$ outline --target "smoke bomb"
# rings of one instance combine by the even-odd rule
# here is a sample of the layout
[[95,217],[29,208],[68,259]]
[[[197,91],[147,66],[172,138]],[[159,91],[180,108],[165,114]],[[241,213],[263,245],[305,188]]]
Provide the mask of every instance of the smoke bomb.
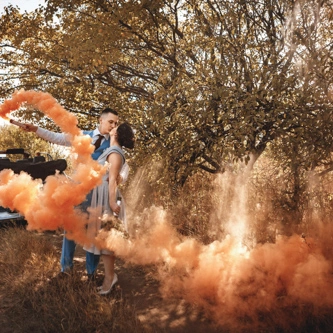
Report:
[[25,128],[25,125],[13,119],[11,119],[8,121],[12,124],[22,128]]

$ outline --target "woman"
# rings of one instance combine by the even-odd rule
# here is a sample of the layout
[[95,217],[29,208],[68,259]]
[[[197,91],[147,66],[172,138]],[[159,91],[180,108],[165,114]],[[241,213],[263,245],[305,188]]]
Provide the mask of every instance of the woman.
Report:
[[[101,226],[100,217],[105,214],[111,215],[116,214],[124,224],[126,230],[125,212],[123,200],[119,207],[116,200],[121,195],[117,188],[117,181],[121,169],[125,161],[124,153],[122,147],[131,149],[134,148],[134,132],[128,123],[124,123],[110,131],[110,147],[104,151],[98,159],[99,164],[104,165],[106,161],[109,162],[109,170],[103,177],[103,183],[92,191],[91,212],[90,222],[88,228],[88,232],[92,237],[96,236]],[[102,295],[106,295],[110,293],[112,288],[119,279],[114,271],[114,266],[115,258],[114,253],[105,249],[99,249],[94,246],[86,247],[85,245],[85,250],[96,255],[100,254],[104,264],[105,274],[103,284],[99,289],[98,293]]]

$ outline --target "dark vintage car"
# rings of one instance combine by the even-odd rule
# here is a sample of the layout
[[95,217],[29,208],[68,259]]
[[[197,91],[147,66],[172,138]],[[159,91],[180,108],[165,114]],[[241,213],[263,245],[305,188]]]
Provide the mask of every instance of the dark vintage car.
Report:
[[[30,154],[21,148],[13,148],[1,151],[0,152],[0,171],[6,169],[10,169],[14,171],[14,173],[18,174],[22,171],[26,172],[31,175],[32,178],[45,180],[47,176],[55,174],[57,170],[61,173],[67,168],[67,163],[65,159],[61,159],[53,160],[49,154],[45,153],[38,153],[36,157],[31,157]],[[2,225],[14,222],[24,222],[24,217],[18,213],[9,209],[0,206],[0,225]],[[18,154],[21,159],[14,158],[12,157],[17,157]]]

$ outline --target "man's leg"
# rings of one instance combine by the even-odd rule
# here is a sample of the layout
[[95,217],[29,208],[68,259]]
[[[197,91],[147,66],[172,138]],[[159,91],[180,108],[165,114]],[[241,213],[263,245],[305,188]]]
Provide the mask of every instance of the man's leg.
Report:
[[[94,280],[95,275],[98,264],[99,263],[100,255],[94,255],[94,254],[87,251],[86,252],[86,268],[89,281],[90,280]],[[90,206],[92,198],[92,191],[90,191],[86,197],[86,200],[82,203],[81,203],[80,207],[83,212],[86,212],[88,207]]]
[[66,238],[66,234],[64,234],[62,246],[62,250],[60,262],[61,266],[61,272],[65,272],[71,270],[73,267],[74,251],[75,253],[76,243],[72,240],[70,240]]
[[88,277],[91,276],[93,276],[95,273],[99,262],[100,256],[101,255],[94,255],[93,253],[86,251],[86,266]]

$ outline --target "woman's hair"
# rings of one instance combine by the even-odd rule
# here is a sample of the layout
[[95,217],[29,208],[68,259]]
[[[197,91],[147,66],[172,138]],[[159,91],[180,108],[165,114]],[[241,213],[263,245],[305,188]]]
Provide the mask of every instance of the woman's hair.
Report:
[[126,122],[124,123],[123,123],[117,127],[117,137],[118,143],[122,146],[126,148],[133,149],[134,147],[135,140],[134,137],[134,133],[130,125]]

